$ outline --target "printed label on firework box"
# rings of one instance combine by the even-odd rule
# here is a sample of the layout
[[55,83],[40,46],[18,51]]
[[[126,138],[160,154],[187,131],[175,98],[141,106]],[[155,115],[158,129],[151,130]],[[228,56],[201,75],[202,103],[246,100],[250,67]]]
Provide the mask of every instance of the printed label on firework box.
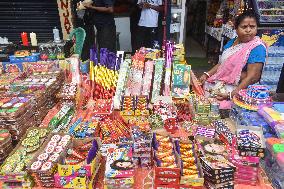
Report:
[[238,165],[236,168],[236,170],[239,172],[237,173],[250,174],[254,175],[258,173],[259,167],[242,166]]
[[180,168],[169,168],[159,167],[155,167],[154,170],[156,179],[158,177],[176,178],[179,178],[180,176]]
[[203,186],[204,182],[204,178],[192,178],[188,176],[181,176],[180,184],[184,184],[186,185],[198,187],[199,186]]
[[127,178],[111,179],[105,179],[105,184],[114,186],[129,185],[133,185],[134,183],[134,179],[132,176],[131,178]]
[[254,174],[256,175],[251,174],[253,175],[241,174],[240,174],[237,172],[234,176],[235,179],[243,180],[248,181],[256,181],[258,179],[258,175]]
[[236,169],[236,168],[233,164],[226,160],[223,156],[218,155],[216,156],[209,156],[212,158],[207,158],[203,157],[199,158],[201,159],[201,164],[204,170],[211,174],[215,175],[219,174],[230,173],[234,173]]
[[234,176],[223,178],[217,179],[213,179],[209,177],[208,178],[205,174],[204,179],[214,184],[227,183],[225,182],[233,181],[234,180]]
[[203,185],[201,186],[190,186],[185,184],[181,184],[179,187],[179,189],[203,189]]
[[234,184],[231,182],[226,183],[222,184],[213,184],[211,183],[206,181],[204,184],[208,189],[217,189],[215,188],[222,189],[234,189]]
[[150,110],[135,110],[135,115],[138,116],[142,116],[140,115],[145,116],[146,116],[150,114],[149,111]]
[[43,180],[54,180],[54,176],[52,175],[50,176],[41,176],[40,179]]
[[3,62],[2,64],[4,72],[9,73],[16,73],[23,72],[24,70],[24,66],[23,64],[25,63],[17,63]]
[[90,177],[92,174],[92,168],[91,164],[82,166],[78,165],[66,165],[58,164],[58,172],[60,176],[72,176],[70,175],[77,176],[85,176]]
[[255,167],[259,167],[259,162],[260,158],[258,157],[248,157],[250,156],[244,157],[236,155],[233,158],[232,163],[236,166],[244,166]]
[[83,189],[87,188],[88,183],[88,179],[85,177],[67,176],[59,176],[58,172],[57,174],[54,175],[55,182],[55,186],[59,188],[70,188]]
[[54,188],[56,186],[52,183],[45,183],[47,184],[42,184],[42,187],[49,188]]
[[203,169],[203,174],[208,177],[214,179],[220,179],[225,178],[232,177],[235,175],[233,173],[229,173],[217,174],[212,174],[204,170]]
[[44,184],[54,183],[55,182],[54,178],[50,179],[47,179],[41,180],[41,183]]
[[238,146],[239,154],[241,156],[249,156],[260,157],[264,157],[264,148],[262,148],[248,147]]
[[104,184],[104,189],[114,189],[116,188],[121,189],[119,188],[128,189],[133,189],[133,185],[108,185]]
[[[242,156],[247,156],[264,157],[264,152],[266,147],[265,144],[265,140],[263,134],[263,129],[262,127],[246,126],[239,126],[238,124],[237,129],[238,145],[239,155]],[[243,144],[241,139],[242,135],[247,135],[255,137],[259,143],[260,146],[247,146],[246,144]],[[252,145],[254,143],[250,144]]]
[[126,178],[133,177],[134,175],[134,165],[132,159],[132,147],[125,146],[124,148],[109,148],[107,152],[107,159],[106,164],[105,177],[108,178]]
[[180,182],[179,178],[175,178],[163,177],[155,177],[155,184],[160,185],[174,185],[179,184],[179,180]]
[[190,73],[191,67],[190,65],[178,64],[174,64],[173,69],[172,88],[172,96],[175,97],[183,98],[189,94],[190,90],[189,91],[190,77]]
[[156,185],[155,184],[154,189],[179,189],[179,185]]
[[24,179],[25,175],[20,174],[18,175],[14,174],[16,175],[1,175],[0,177],[0,181],[6,182],[4,181],[15,182],[20,182],[24,181]]
[[235,182],[240,184],[249,185],[255,186],[258,185],[258,181],[256,179],[255,181],[251,180],[246,180],[235,178]]
[[[61,157],[58,164],[58,170],[59,176],[77,176],[82,177],[86,176],[88,177],[92,176],[98,167],[99,163],[101,159],[101,154],[99,151],[96,156],[91,162],[90,164],[87,164],[86,159],[83,163],[76,164],[70,165],[72,164],[63,164],[64,160],[64,157]],[[74,147],[75,148],[91,142],[94,140],[96,140],[99,147],[101,146],[100,139],[98,138],[87,138],[85,139],[76,139],[72,142],[70,147]]]
[[135,112],[131,110],[132,111],[123,110],[123,112],[122,110],[120,114],[124,116],[132,116],[136,113]]

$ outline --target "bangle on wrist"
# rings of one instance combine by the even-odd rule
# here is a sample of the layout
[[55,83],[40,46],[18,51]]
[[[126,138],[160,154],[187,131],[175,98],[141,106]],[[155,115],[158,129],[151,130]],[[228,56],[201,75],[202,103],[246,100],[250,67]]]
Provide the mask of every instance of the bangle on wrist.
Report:
[[204,72],[204,73],[209,79],[210,75],[208,72]]
[[228,99],[231,100],[232,100],[232,92],[228,92]]

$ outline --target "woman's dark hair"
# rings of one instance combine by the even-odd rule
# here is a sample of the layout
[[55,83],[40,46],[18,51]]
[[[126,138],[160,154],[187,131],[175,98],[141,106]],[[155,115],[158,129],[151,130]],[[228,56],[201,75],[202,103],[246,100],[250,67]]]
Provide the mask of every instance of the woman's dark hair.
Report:
[[126,162],[131,162],[132,165],[133,163],[133,162],[129,160],[118,159],[120,160],[116,160],[109,166],[113,169],[118,170],[128,170],[133,168],[131,167],[123,167],[117,166],[118,161],[119,162],[123,162],[121,163]]
[[239,15],[235,18],[235,22],[234,26],[235,24],[235,29],[237,29],[241,22],[246,18],[252,18],[256,20],[257,26],[258,24],[258,18],[256,14],[255,14],[253,10],[246,10],[246,11]]

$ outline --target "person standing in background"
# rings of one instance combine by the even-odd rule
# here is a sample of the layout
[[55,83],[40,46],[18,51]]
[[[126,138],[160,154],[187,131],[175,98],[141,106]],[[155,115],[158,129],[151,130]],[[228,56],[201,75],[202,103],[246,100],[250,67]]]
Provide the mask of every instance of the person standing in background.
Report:
[[85,60],[89,58],[89,49],[92,48],[95,42],[95,35],[94,26],[96,27],[97,33],[97,37],[98,49],[105,48],[112,52],[116,52],[116,29],[113,12],[114,12],[113,6],[114,4],[114,0],[93,0],[93,3],[89,5],[84,5],[86,8],[85,14],[83,19],[84,21],[84,27],[86,34],[86,36],[83,50],[82,59]]
[[92,5],[85,6],[87,9],[87,11],[90,11],[91,16],[93,24],[94,24],[97,30],[97,38],[99,49],[102,48],[106,48],[112,52],[116,52],[116,28],[114,18],[114,13],[113,15],[114,10],[113,6],[114,4],[114,0],[94,0]]
[[141,9],[140,11],[138,4],[137,6],[138,0],[130,0],[131,5],[130,8],[130,26],[131,40],[132,52],[134,53],[137,48],[138,48],[136,43],[137,41],[136,37],[137,39],[138,24],[141,14]]
[[137,42],[136,50],[140,48],[143,47],[151,48],[153,46],[153,42],[158,39],[157,38],[157,34],[158,22],[159,13],[163,11],[163,4],[162,0],[138,0],[139,7],[142,9],[140,19],[138,24],[137,37],[136,36]]

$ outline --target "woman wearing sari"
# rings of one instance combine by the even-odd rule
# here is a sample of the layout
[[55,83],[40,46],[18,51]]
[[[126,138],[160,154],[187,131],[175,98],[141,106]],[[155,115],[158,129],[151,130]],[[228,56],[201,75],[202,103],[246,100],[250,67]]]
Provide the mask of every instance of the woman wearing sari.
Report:
[[234,95],[237,94],[240,89],[245,89],[250,85],[256,83],[260,80],[263,66],[266,60],[266,46],[258,36],[256,36],[257,32],[257,18],[255,14],[251,11],[247,11],[238,16],[235,20],[235,27],[238,37],[229,41],[224,47],[224,52],[223,52],[218,64],[216,65],[210,70],[202,75],[199,80],[203,85],[204,83],[205,95],[207,97],[215,97],[219,101],[220,105],[220,109],[231,109],[231,100]]

